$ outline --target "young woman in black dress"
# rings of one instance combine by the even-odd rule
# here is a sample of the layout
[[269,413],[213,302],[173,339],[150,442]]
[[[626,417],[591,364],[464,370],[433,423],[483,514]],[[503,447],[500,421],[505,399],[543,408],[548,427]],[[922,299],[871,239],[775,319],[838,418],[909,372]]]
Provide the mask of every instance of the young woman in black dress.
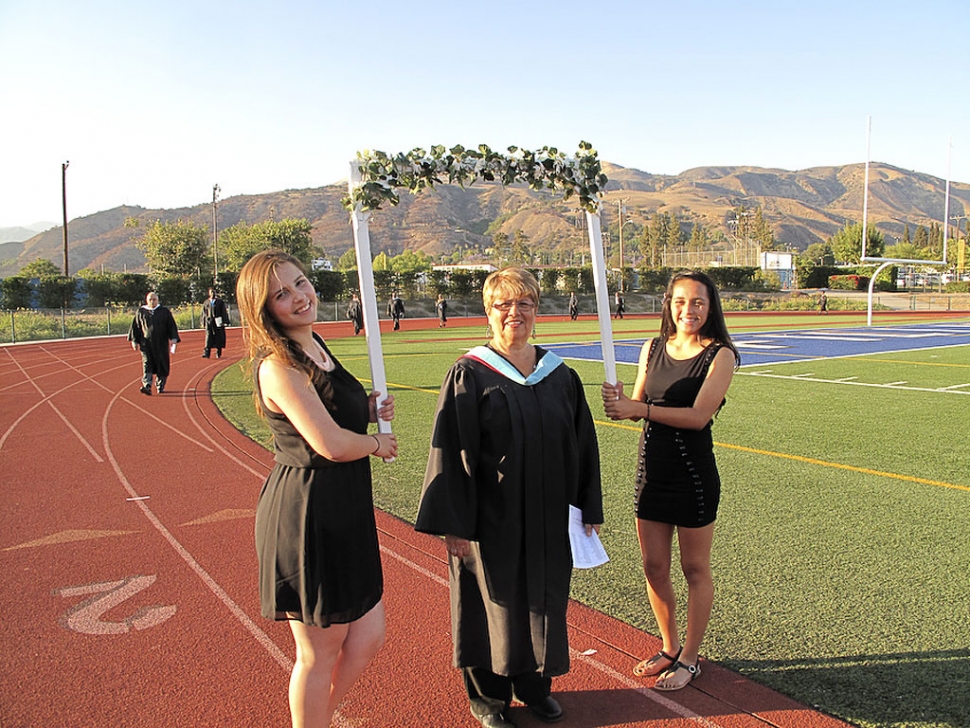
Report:
[[368,423],[394,418],[393,396],[377,408],[377,391],[368,396],[359,382],[333,357],[323,340],[312,331],[317,315],[317,296],[298,260],[280,251],[264,251],[251,258],[239,272],[237,295],[253,369],[257,409],[264,415],[273,433],[276,462],[261,491],[256,513],[256,536],[262,616],[288,621],[296,643],[296,659],[288,688],[293,728],[328,727],[339,703],[383,644],[385,629],[382,574],[372,498],[369,457],[394,458],[398,451],[394,434],[367,434]]
[[[721,484],[713,454],[712,419],[721,406],[740,358],[729,336],[714,282],[703,273],[688,271],[673,276],[665,296],[660,337],[643,344],[632,397],[624,396],[622,383],[602,385],[605,413],[612,419],[643,420],[636,479],[636,505],[637,527],[649,599],[663,642],[662,650],[633,668],[637,676],[658,676],[655,688],[662,690],[680,690],[700,675],[699,648],[709,622],[714,594],[710,556]],[[687,627],[683,643],[678,628],[675,595],[671,577],[673,532],[677,532],[682,568],[688,587]]]

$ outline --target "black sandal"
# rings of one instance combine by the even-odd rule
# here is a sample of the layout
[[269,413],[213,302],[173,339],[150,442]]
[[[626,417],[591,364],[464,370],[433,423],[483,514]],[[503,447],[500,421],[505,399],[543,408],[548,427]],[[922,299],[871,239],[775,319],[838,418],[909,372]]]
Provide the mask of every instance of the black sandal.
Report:
[[[701,674],[701,670],[699,661],[693,665],[688,665],[678,660],[671,667],[664,671],[654,686],[655,689],[662,691],[674,691],[682,689],[688,685]],[[688,676],[686,680],[674,683],[671,679],[679,670],[683,670],[687,672]],[[666,682],[660,682],[666,678]]]
[[[651,657],[641,661],[633,668],[633,675],[640,677],[646,677],[658,675],[670,669],[677,664],[683,648],[682,646],[674,656],[670,655],[662,650]],[[671,664],[662,668],[658,668],[659,663],[663,660],[668,660]]]

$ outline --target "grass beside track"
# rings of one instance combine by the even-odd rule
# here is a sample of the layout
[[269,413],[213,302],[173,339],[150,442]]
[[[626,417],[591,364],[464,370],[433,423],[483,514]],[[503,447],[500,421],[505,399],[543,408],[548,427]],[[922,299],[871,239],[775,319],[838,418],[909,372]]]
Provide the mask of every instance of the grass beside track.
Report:
[[[701,652],[706,657],[821,710],[864,727],[964,728],[970,723],[970,499],[970,398],[957,394],[970,380],[970,346],[771,365],[772,377],[758,375],[758,366],[740,369],[713,429],[723,490],[713,553],[716,593],[712,621]],[[400,455],[393,465],[374,464],[374,499],[379,507],[413,523],[420,492],[438,389],[448,367],[468,348],[483,341],[482,327],[458,327],[396,332],[382,337],[388,383],[395,396]],[[599,569],[573,572],[572,597],[653,634],[657,632],[646,598],[631,506],[638,426],[607,421],[600,406],[601,363],[568,362],[582,377],[597,426],[601,455],[606,521],[602,536],[612,561]],[[250,384],[234,365],[213,382],[213,396],[227,417],[252,438],[265,444],[269,433],[253,412]],[[732,332],[860,325],[860,315],[797,316],[741,314],[728,316]],[[595,321],[565,322],[540,320],[538,343],[599,340]],[[367,385],[369,374],[364,337],[328,340],[340,361]],[[659,326],[655,316],[614,321],[615,337],[654,336]],[[909,382],[911,389],[850,386],[837,380],[855,377],[854,381]],[[619,379],[632,383],[636,368],[619,364]],[[682,578],[675,580],[681,601],[687,595]]]

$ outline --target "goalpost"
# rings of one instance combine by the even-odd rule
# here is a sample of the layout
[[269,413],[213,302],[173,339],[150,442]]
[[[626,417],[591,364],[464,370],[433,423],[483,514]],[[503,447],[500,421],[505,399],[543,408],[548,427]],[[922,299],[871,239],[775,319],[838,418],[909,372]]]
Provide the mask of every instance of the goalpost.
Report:
[[876,257],[867,256],[866,251],[868,232],[867,222],[868,218],[868,199],[871,128],[871,115],[867,119],[867,145],[864,182],[864,190],[862,232],[862,243],[860,263],[879,263],[871,277],[868,285],[867,326],[872,326],[874,286],[878,274],[888,267],[895,264],[920,265],[947,265],[947,256],[950,188],[950,157],[952,150],[952,140],[948,141],[947,177],[945,188],[945,198],[943,222],[943,241],[942,260],[938,261],[918,259],[911,259]]

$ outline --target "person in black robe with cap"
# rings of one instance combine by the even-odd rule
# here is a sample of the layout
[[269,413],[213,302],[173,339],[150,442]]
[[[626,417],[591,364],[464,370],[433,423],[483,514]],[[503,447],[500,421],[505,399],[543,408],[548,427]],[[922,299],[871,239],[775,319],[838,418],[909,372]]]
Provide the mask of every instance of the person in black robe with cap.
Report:
[[146,303],[136,311],[129,329],[128,339],[134,350],[140,350],[143,366],[142,386],[139,391],[144,394],[151,395],[151,389],[154,378],[159,395],[164,392],[166,381],[170,372],[170,353],[174,353],[176,343],[180,341],[177,325],[169,309],[160,305],[157,293],[153,291],[146,294]]
[[484,283],[483,298],[492,334],[488,345],[474,348],[451,367],[441,387],[416,530],[445,537],[449,563],[454,664],[461,669],[472,713],[487,728],[515,726],[505,714],[514,695],[548,723],[561,719],[563,711],[551,694],[552,678],[570,670],[566,617],[572,562],[568,532],[569,506],[579,507],[588,536],[603,520],[598,447],[592,418],[579,377],[558,356],[529,343],[540,295],[536,279],[523,268],[513,267],[494,272]]

